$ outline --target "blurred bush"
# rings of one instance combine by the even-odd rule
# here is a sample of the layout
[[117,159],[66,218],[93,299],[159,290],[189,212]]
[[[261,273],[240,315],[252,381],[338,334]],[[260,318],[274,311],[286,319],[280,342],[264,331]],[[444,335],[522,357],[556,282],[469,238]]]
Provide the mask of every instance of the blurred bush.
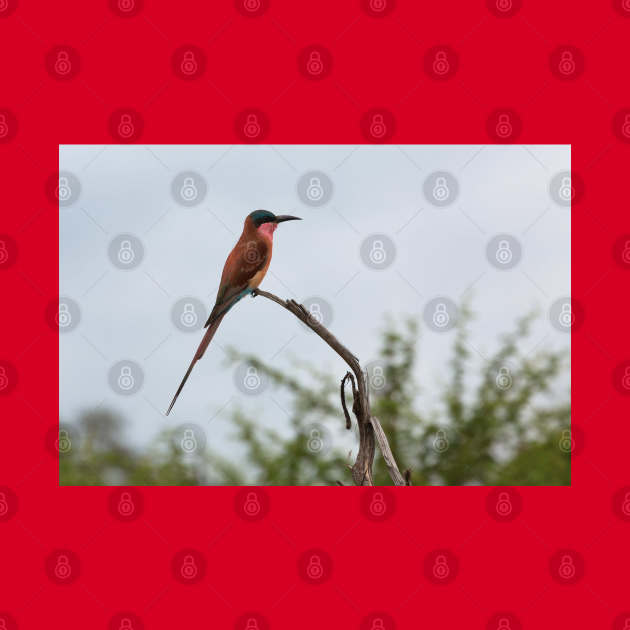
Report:
[[[568,357],[544,349],[522,356],[518,347],[529,337],[532,315],[519,320],[513,332],[502,337],[498,351],[485,362],[481,371],[471,365],[467,326],[471,315],[466,306],[458,322],[448,380],[440,392],[440,403],[428,412],[420,412],[417,405],[422,398],[413,377],[417,356],[418,340],[416,323],[410,319],[401,329],[390,323],[383,333],[379,368],[370,376],[372,411],[380,420],[401,469],[411,469],[413,485],[570,485],[570,407],[568,385]],[[85,412],[69,430],[75,436],[70,449],[60,455],[60,484],[65,485],[323,485],[351,482],[349,454],[325,443],[324,437],[338,435],[344,425],[339,396],[339,381],[343,374],[328,375],[307,364],[297,362],[290,374],[280,371],[256,358],[231,350],[230,362],[247,361],[268,377],[275,386],[289,392],[293,404],[288,410],[290,429],[280,432],[267,428],[238,408],[232,415],[236,440],[244,454],[237,462],[209,448],[186,452],[181,446],[181,436],[173,431],[164,432],[144,450],[129,449],[122,441],[124,421],[109,410],[102,409]],[[391,483],[377,452],[375,467],[375,483],[386,485]]]

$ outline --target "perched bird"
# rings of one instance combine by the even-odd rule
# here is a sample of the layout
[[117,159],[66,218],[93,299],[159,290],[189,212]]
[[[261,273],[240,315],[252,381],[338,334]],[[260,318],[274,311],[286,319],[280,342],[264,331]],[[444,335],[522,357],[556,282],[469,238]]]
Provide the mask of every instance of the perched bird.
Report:
[[243,231],[238,241],[225,262],[215,304],[205,326],[207,330],[178,389],[166,413],[169,414],[196,363],[203,355],[226,313],[241,299],[255,290],[260,284],[268,270],[272,254],[273,234],[279,223],[300,218],[288,215],[277,215],[265,210],[257,210],[250,213],[245,220]]

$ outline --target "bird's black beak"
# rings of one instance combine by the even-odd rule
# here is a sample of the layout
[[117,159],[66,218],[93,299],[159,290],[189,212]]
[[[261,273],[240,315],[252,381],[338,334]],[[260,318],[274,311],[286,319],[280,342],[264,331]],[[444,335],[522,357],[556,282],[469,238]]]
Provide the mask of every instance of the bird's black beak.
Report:
[[302,218],[289,215],[277,215],[275,218],[275,222],[276,224],[287,221],[294,220],[302,220],[300,219]]

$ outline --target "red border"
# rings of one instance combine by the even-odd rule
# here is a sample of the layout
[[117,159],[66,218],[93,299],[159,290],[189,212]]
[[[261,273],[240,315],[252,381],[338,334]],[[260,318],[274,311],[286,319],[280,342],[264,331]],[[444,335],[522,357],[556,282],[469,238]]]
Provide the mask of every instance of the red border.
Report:
[[[373,627],[369,613],[383,611],[384,627],[498,627],[497,615],[507,615],[512,627],[622,627],[629,603],[625,576],[630,562],[627,519],[620,504],[627,490],[628,398],[620,382],[629,356],[626,329],[628,267],[622,256],[628,213],[617,192],[625,188],[628,141],[622,129],[630,99],[625,64],[630,17],[623,2],[590,3],[502,0],[509,10],[501,17],[491,2],[431,4],[384,0],[392,10],[377,18],[363,10],[370,2],[320,2],[308,5],[282,0],[261,1],[261,16],[245,16],[234,2],[139,3],[127,18],[118,14],[118,2],[32,4],[11,0],[0,4],[0,57],[3,61],[0,133],[3,185],[2,228],[9,258],[0,270],[4,289],[2,357],[11,383],[1,394],[0,484],[6,487],[8,512],[0,516],[0,606],[7,628],[63,627],[119,627],[118,612],[134,611],[133,628],[246,627],[247,611],[260,611],[259,627]],[[270,488],[268,514],[250,523],[235,512],[235,488],[142,489],[144,514],[131,522],[116,521],[108,510],[110,489],[57,488],[56,459],[45,444],[57,421],[57,335],[45,324],[45,310],[58,291],[57,209],[46,193],[47,180],[56,173],[58,144],[119,142],[110,132],[119,108],[131,108],[137,132],[130,140],[145,143],[233,143],[247,140],[238,131],[250,109],[259,112],[264,141],[272,143],[360,143],[376,140],[365,135],[365,113],[380,108],[389,129],[385,141],[399,143],[486,143],[501,140],[491,131],[503,109],[511,114],[514,134],[502,140],[523,143],[571,143],[574,178],[582,183],[572,211],[573,297],[583,306],[584,322],[572,335],[575,445],[572,488],[521,488],[522,509],[513,521],[496,522],[485,509],[489,488],[422,488],[395,492],[397,512],[382,523],[363,518],[360,508],[361,489]],[[173,556],[189,547],[202,552],[206,573],[193,584],[181,584],[170,573]],[[195,44],[205,57],[205,74],[191,81],[174,74],[172,54],[183,44]],[[298,560],[310,547],[329,553],[331,576],[320,585],[299,578]],[[457,576],[446,584],[434,584],[424,571],[431,553],[444,548],[458,560]],[[63,585],[50,578],[51,552],[61,549],[81,565],[77,579]],[[300,69],[301,50],[316,44],[327,52],[320,58],[332,65],[320,80],[309,80]],[[453,75],[435,79],[424,57],[435,46],[446,46],[456,69]],[[576,580],[558,581],[553,558],[566,552],[575,557]],[[554,66],[562,46],[572,46],[577,64],[573,76],[560,76]],[[75,70],[65,80],[56,75],[50,57],[65,45]]]

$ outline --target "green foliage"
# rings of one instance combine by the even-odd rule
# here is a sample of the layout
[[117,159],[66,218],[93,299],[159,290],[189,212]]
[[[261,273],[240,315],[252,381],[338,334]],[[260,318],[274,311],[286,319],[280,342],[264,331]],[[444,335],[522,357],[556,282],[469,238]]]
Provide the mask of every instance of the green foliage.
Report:
[[198,459],[187,459],[172,437],[167,434],[163,436],[145,452],[137,452],[125,446],[121,440],[122,420],[111,412],[106,410],[95,410],[82,414],[76,432],[79,437],[72,440],[72,445],[68,452],[60,454],[60,485],[198,485],[203,483],[203,462]]
[[[440,392],[440,403],[428,412],[419,410],[420,395],[414,379],[418,344],[417,326],[412,320],[400,329],[390,323],[383,333],[381,355],[385,385],[371,392],[372,413],[379,418],[401,470],[411,469],[413,485],[568,485],[570,481],[570,454],[559,446],[570,425],[570,404],[567,396],[559,396],[562,376],[568,374],[565,357],[544,349],[523,356],[518,349],[529,336],[532,316],[521,319],[513,332],[502,337],[498,351],[477,368],[467,328],[471,315],[465,306],[455,336],[449,379]],[[236,441],[245,452],[238,463],[213,450],[192,454],[182,452],[175,432],[164,432],[148,449],[139,452],[125,446],[121,437],[122,421],[107,410],[94,410],[82,415],[77,426],[78,439],[69,453],[60,456],[60,477],[62,485],[196,485],[215,484],[316,485],[351,484],[350,466],[353,460],[337,446],[314,454],[309,445],[314,425],[338,437],[344,424],[339,397],[339,381],[299,361],[289,375],[251,356],[231,351],[229,362],[246,360],[269,377],[275,387],[290,393],[292,404],[287,412],[290,430],[277,431],[265,427],[238,408],[232,415]],[[380,485],[392,484],[377,453],[374,480]]]

